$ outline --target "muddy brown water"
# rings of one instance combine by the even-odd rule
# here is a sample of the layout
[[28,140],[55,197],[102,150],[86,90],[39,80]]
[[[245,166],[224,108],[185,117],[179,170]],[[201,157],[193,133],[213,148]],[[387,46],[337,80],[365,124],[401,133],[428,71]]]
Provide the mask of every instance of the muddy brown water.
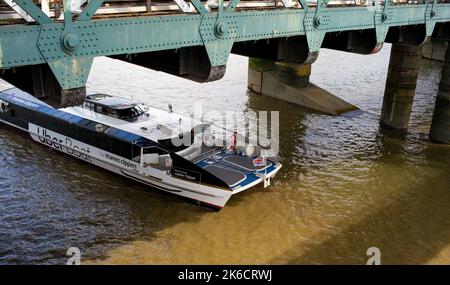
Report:
[[[12,133],[0,129],[0,264],[65,264],[67,247],[80,247],[83,263],[168,264],[221,264],[232,263],[321,264],[366,263],[366,249],[376,246],[381,250],[381,263],[450,263],[450,147],[428,142],[428,133],[441,67],[437,62],[424,61],[419,80],[409,131],[403,139],[380,131],[378,123],[389,57],[389,45],[376,55],[364,56],[322,50],[318,62],[314,66],[311,81],[356,105],[362,110],[338,116],[330,116],[250,93],[246,89],[247,58],[231,56],[226,77],[218,82],[199,84],[106,58],[95,59],[88,84],[88,92],[103,92],[124,96],[165,108],[170,102],[175,110],[191,112],[195,101],[220,111],[280,110],[280,150],[278,157],[284,166],[269,189],[258,187],[233,197],[222,211],[214,212],[173,196],[152,190],[39,146]],[[0,81],[0,88],[7,88],[7,84]]]

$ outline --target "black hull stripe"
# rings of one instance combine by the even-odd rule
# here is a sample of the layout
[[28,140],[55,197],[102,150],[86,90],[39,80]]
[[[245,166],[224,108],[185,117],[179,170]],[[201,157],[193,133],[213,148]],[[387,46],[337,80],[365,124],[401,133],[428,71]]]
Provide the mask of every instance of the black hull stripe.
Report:
[[6,121],[4,121],[0,119],[0,126],[5,129],[19,135],[23,136],[23,137],[31,139],[31,138],[28,131],[22,128],[21,127]]
[[[212,208],[218,210],[222,209],[224,207],[201,201],[191,198],[183,196],[176,194],[177,192],[181,192],[183,191],[171,190],[167,189],[150,183],[137,178],[127,174],[121,171],[124,175],[124,176],[137,182],[143,184],[147,186],[153,187],[161,191],[167,190],[167,192],[171,193],[176,196],[180,198],[184,198],[190,201],[198,202],[208,207],[208,208]],[[45,145],[37,142],[32,139],[28,131],[23,129],[19,126],[12,123],[0,120],[0,126],[5,129],[23,137],[35,143],[39,146],[44,147],[47,149],[53,150],[55,149]],[[106,168],[101,167],[78,158],[77,160],[92,166],[98,167],[100,169],[106,171],[110,173],[116,173]],[[75,158],[74,157],[64,152],[57,151],[71,158]],[[198,194],[203,194],[202,192]]]
[[132,179],[139,181],[141,183],[154,187],[164,190],[172,192],[175,192],[179,193],[183,191],[181,190],[173,190],[165,188],[155,185],[150,182],[143,180],[134,176],[130,175],[125,172],[121,170],[121,173],[125,176]]
[[[183,190],[172,190],[158,186],[155,185],[150,182],[148,182],[134,176],[128,174],[121,170],[122,173],[126,176],[130,178],[134,179],[138,181],[142,181],[143,184],[147,184],[147,185],[172,192],[180,192],[185,191],[193,193],[200,195],[207,196],[214,198],[218,197],[217,196],[212,194],[199,192],[197,191],[183,188]],[[163,181],[162,183],[164,183]],[[178,187],[177,185],[176,187]]]

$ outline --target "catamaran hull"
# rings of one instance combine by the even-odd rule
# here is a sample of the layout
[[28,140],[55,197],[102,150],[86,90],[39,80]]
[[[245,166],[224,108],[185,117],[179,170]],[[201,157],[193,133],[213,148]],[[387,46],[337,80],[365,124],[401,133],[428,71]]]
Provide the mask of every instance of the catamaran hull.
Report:
[[[218,209],[223,208],[232,195],[250,188],[262,182],[268,187],[270,180],[281,168],[281,164],[270,161],[262,168],[257,169],[252,163],[252,158],[231,154],[220,150],[194,163],[173,151],[158,142],[120,128],[106,122],[99,122],[98,118],[89,118],[52,108],[28,94],[17,89],[10,89],[0,92],[0,122],[9,128],[22,134],[40,144],[101,168],[135,181],[169,193],[193,200]],[[144,150],[149,150],[165,162],[157,164],[143,159]]]
[[233,193],[227,190],[218,189],[201,185],[195,189],[190,189],[186,187],[188,185],[176,185],[180,183],[174,179],[167,185],[163,180],[156,178],[146,177],[130,171],[105,162],[94,157],[85,155],[85,154],[70,148],[61,144],[49,143],[45,137],[34,134],[28,130],[2,120],[0,122],[6,130],[7,129],[30,139],[39,144],[58,151],[108,171],[122,176],[126,178],[147,186],[172,194],[183,197],[216,209],[222,209],[230,198]]

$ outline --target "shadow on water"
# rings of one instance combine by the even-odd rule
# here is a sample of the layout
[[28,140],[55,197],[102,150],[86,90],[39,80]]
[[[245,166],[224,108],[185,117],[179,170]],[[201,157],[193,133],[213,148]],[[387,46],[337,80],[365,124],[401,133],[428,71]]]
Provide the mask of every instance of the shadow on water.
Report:
[[[328,116],[257,95],[249,94],[248,108],[255,110],[279,110],[282,127],[280,131],[280,151],[279,156],[285,166],[279,174],[286,185],[291,188],[300,187],[299,194],[292,193],[287,195],[296,195],[299,207],[290,214],[301,216],[303,212],[318,212],[325,216],[341,215],[347,218],[326,224],[323,236],[302,242],[287,251],[282,255],[273,258],[269,263],[284,264],[365,264],[368,258],[366,252],[369,247],[380,247],[383,264],[417,264],[429,262],[450,244],[450,222],[447,218],[450,214],[450,146],[429,143],[426,129],[412,127],[409,132],[401,133],[380,129],[378,121],[378,115],[360,111],[349,113],[342,116]],[[345,185],[341,180],[329,181],[333,190],[321,189],[306,181],[303,186],[301,173],[313,172],[316,168],[325,173],[321,180],[336,177],[334,171],[345,176],[348,172],[354,178],[360,177],[361,184],[370,187],[370,191],[355,195],[361,195],[362,213],[342,207],[347,213],[337,213],[338,208],[320,205],[320,199],[328,197],[322,195],[328,192],[333,193],[333,200],[350,199],[354,196],[348,188],[348,194],[339,194],[338,190],[347,186],[357,191],[365,186]],[[318,204],[310,204],[300,201],[310,196],[319,198]],[[421,106],[416,106],[416,112],[422,112]],[[418,120],[430,115],[424,112]],[[334,203],[323,199],[322,204]],[[356,166],[356,170],[347,169]],[[299,232],[300,237],[306,233]],[[314,193],[318,190],[325,193]],[[307,225],[309,221],[301,221]]]
[[[449,146],[427,143],[421,156],[425,159],[423,169],[433,169],[433,174],[426,177],[417,177],[413,183],[407,181],[390,197],[384,197],[376,204],[368,204],[367,211],[333,227],[340,229],[323,239],[319,237],[317,242],[312,242],[308,245],[302,244],[297,248],[292,248],[283,255],[273,259],[270,263],[305,264],[365,264],[369,258],[366,254],[367,249],[371,247],[378,247],[381,252],[381,263],[386,264],[422,264],[432,261],[444,249],[450,245],[450,220],[446,217],[450,216],[450,181]],[[417,159],[410,161],[411,154],[408,150],[407,142],[391,137],[381,137],[382,147],[382,154],[378,163],[401,165],[405,167],[416,167],[418,163]],[[397,173],[390,173],[394,181]]]
[[[251,93],[245,98],[246,79],[232,77],[223,85],[211,85],[207,92],[199,93],[195,84],[184,90],[186,97],[180,96],[178,88],[169,88],[166,80],[148,80],[154,73],[116,84],[125,92],[140,92],[133,82],[150,82],[146,90],[158,90],[164,100],[157,101],[165,106],[166,97],[182,106],[181,97],[197,101],[211,102],[209,93],[229,92],[219,104],[238,111],[242,109],[280,111],[280,149],[278,157],[283,165],[270,190],[264,192],[260,186],[231,198],[223,212],[215,213],[159,191],[150,191],[145,187],[42,147],[6,131],[0,130],[0,202],[0,264],[48,263],[63,264],[67,261],[66,250],[73,245],[81,249],[83,259],[103,261],[108,254],[120,263],[154,263],[160,260],[167,262],[212,261],[288,263],[366,263],[366,249],[375,245],[381,249],[383,263],[425,263],[449,245],[450,215],[450,151],[448,147],[429,143],[422,122],[429,123],[431,117],[430,102],[437,77],[435,68],[428,71],[434,78],[431,83],[428,76],[422,77],[411,123],[417,131],[409,132],[402,140],[379,131],[378,122],[382,99],[378,87],[367,88],[367,76],[352,76],[353,80],[342,82],[341,64],[333,74],[340,74],[332,80],[327,76],[319,76],[330,90],[351,99],[357,95],[362,100],[355,102],[369,112],[358,111],[339,116],[329,116],[276,100]],[[95,87],[110,90],[109,84],[99,84],[100,78],[95,83]],[[247,66],[247,61],[237,60],[236,70]],[[371,81],[380,82],[378,70]],[[135,241],[152,241],[129,247]],[[215,244],[206,249],[204,243]],[[197,259],[189,259],[194,251]],[[160,245],[168,247],[158,252]],[[122,73],[116,73],[118,82]],[[330,73],[327,62],[326,74]]]
[[0,135],[0,142],[2,149],[0,156],[0,198],[2,205],[0,212],[0,264],[63,264],[67,261],[66,252],[69,247],[77,247],[81,250],[82,258],[103,258],[107,251],[124,243],[139,239],[150,240],[154,237],[153,233],[176,223],[188,221],[195,221],[197,217],[211,210],[185,201],[171,195],[167,195],[157,190],[153,190],[77,160],[40,146],[15,134],[2,129]]

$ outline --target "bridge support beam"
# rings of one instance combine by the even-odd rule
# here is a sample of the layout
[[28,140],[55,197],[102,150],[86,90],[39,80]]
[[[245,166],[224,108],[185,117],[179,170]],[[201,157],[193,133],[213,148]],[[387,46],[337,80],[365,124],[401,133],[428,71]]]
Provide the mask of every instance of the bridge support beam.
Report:
[[388,129],[405,130],[408,128],[410,115],[412,108],[418,76],[420,68],[422,46],[416,45],[393,44],[392,46],[386,84],[382,108],[380,122],[381,126]]
[[284,101],[329,114],[338,114],[357,109],[355,106],[337,97],[323,89],[309,82],[311,71],[311,65],[304,65],[251,58],[249,59],[248,80],[248,85],[249,89],[256,93],[272,97]]
[[450,144],[450,43],[447,47],[445,57],[438,94],[436,100],[430,132],[430,138],[435,141],[447,144]]

